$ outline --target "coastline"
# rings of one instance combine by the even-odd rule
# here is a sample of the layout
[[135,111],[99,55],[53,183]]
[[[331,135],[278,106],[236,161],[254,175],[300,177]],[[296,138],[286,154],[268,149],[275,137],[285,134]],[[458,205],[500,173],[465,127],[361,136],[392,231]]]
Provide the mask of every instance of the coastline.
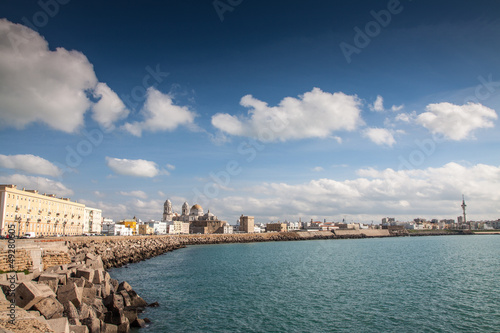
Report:
[[[47,248],[58,243],[65,245],[59,247],[63,253],[44,256],[43,268],[25,275],[17,273],[18,288],[21,284],[33,284],[35,288],[41,284],[47,285],[46,281],[42,282],[40,276],[60,275],[66,278],[56,279],[55,286],[51,285],[57,295],[57,288],[67,288],[67,282],[77,283],[76,279],[82,280],[73,289],[80,289],[81,295],[92,296],[87,305],[94,310],[94,316],[90,315],[88,310],[82,308],[84,301],[79,299],[77,309],[68,309],[68,302],[61,299],[59,304],[64,306],[64,313],[60,313],[62,319],[68,324],[88,327],[93,332],[97,326],[106,327],[122,326],[120,332],[128,332],[133,320],[135,327],[144,327],[145,322],[137,316],[148,304],[137,295],[127,282],[111,281],[107,269],[121,267],[128,264],[142,261],[190,245],[284,241],[291,241],[325,239],[346,239],[414,236],[466,235],[476,234],[467,230],[450,232],[434,231],[404,233],[399,230],[392,232],[386,229],[371,229],[374,231],[364,230],[346,230],[334,232],[328,231],[311,231],[253,234],[168,235],[148,236],[92,236],[37,239],[25,241]],[[47,332],[46,326],[41,330],[36,329],[37,323],[57,319],[51,315],[49,319],[42,312],[31,306],[15,307],[26,323],[31,322],[31,331],[10,329],[14,332]],[[126,306],[128,297],[138,299],[140,306],[132,308]],[[0,318],[6,315],[8,310],[2,306],[0,310]],[[45,299],[55,299],[55,295],[45,297]],[[125,313],[131,317],[126,319]],[[77,318],[81,322],[74,322]],[[153,302],[157,300],[147,300]]]

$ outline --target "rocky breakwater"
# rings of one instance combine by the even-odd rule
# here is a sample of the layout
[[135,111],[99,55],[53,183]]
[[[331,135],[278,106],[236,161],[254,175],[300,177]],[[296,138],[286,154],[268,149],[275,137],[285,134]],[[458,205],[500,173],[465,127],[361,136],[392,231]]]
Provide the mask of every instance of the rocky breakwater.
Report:
[[66,242],[71,257],[73,257],[73,261],[80,261],[88,254],[99,255],[102,259],[103,264],[105,269],[115,267],[120,267],[130,263],[133,263],[148,259],[173,250],[183,247],[177,240],[167,236],[134,236],[130,237],[116,236],[110,237],[90,237],[68,238]]
[[144,327],[148,319],[139,319],[138,315],[146,306],[158,306],[157,302],[150,305],[135,292],[127,282],[120,282],[111,278],[104,268],[101,256],[88,252],[79,260],[66,265],[50,267],[31,280],[19,281],[16,288],[12,290],[11,283],[0,282],[3,292],[0,299],[7,297],[7,303],[15,304],[15,309],[7,313],[14,316],[6,316],[5,311],[1,311],[0,326],[4,328],[9,332],[88,332],[92,333],[129,332],[131,327]]

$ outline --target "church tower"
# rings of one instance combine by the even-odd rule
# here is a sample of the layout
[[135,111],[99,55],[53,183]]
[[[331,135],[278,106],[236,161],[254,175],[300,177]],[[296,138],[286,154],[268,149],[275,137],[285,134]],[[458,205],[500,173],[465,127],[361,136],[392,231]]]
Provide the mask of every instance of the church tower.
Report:
[[184,202],[183,206],[182,207],[182,216],[188,216],[189,214],[189,206],[187,202]]
[[173,214],[171,201],[167,199],[164,204],[163,221],[172,221]]

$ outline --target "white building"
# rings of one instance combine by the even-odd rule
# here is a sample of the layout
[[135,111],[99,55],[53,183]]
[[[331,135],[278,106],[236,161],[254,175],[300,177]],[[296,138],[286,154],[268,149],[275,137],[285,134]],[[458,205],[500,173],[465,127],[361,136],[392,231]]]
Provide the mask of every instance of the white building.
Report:
[[111,236],[115,235],[115,222],[111,219],[107,218],[103,218],[102,221],[102,226],[101,233],[106,235]]
[[114,235],[119,236],[131,236],[133,235],[133,231],[132,229],[120,224],[115,224],[114,227]]
[[84,217],[83,232],[84,234],[89,233],[95,233],[100,234],[102,229],[102,210],[96,208],[86,207],[84,209]]
[[167,222],[153,221],[150,221],[143,223],[146,224],[151,228],[154,230],[154,234],[159,235],[167,234]]

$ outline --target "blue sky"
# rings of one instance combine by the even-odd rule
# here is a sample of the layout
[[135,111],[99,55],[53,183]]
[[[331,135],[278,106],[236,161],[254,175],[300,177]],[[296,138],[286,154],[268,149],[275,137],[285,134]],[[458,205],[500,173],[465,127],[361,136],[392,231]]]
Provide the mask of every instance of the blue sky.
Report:
[[161,218],[163,202],[169,197],[178,212],[183,202],[197,203],[234,225],[239,214],[254,215],[260,221],[327,219],[378,223],[384,215],[406,220],[417,218],[456,218],[460,213],[461,194],[466,194],[470,219],[499,219],[500,175],[498,112],[500,105],[500,20],[500,4],[496,1],[465,2],[461,1],[281,1],[272,3],[261,1],[146,1],[112,2],[54,0],[46,1],[3,1],[0,6],[0,181],[72,198],[103,210],[103,215],[117,219],[137,216],[144,220]]

